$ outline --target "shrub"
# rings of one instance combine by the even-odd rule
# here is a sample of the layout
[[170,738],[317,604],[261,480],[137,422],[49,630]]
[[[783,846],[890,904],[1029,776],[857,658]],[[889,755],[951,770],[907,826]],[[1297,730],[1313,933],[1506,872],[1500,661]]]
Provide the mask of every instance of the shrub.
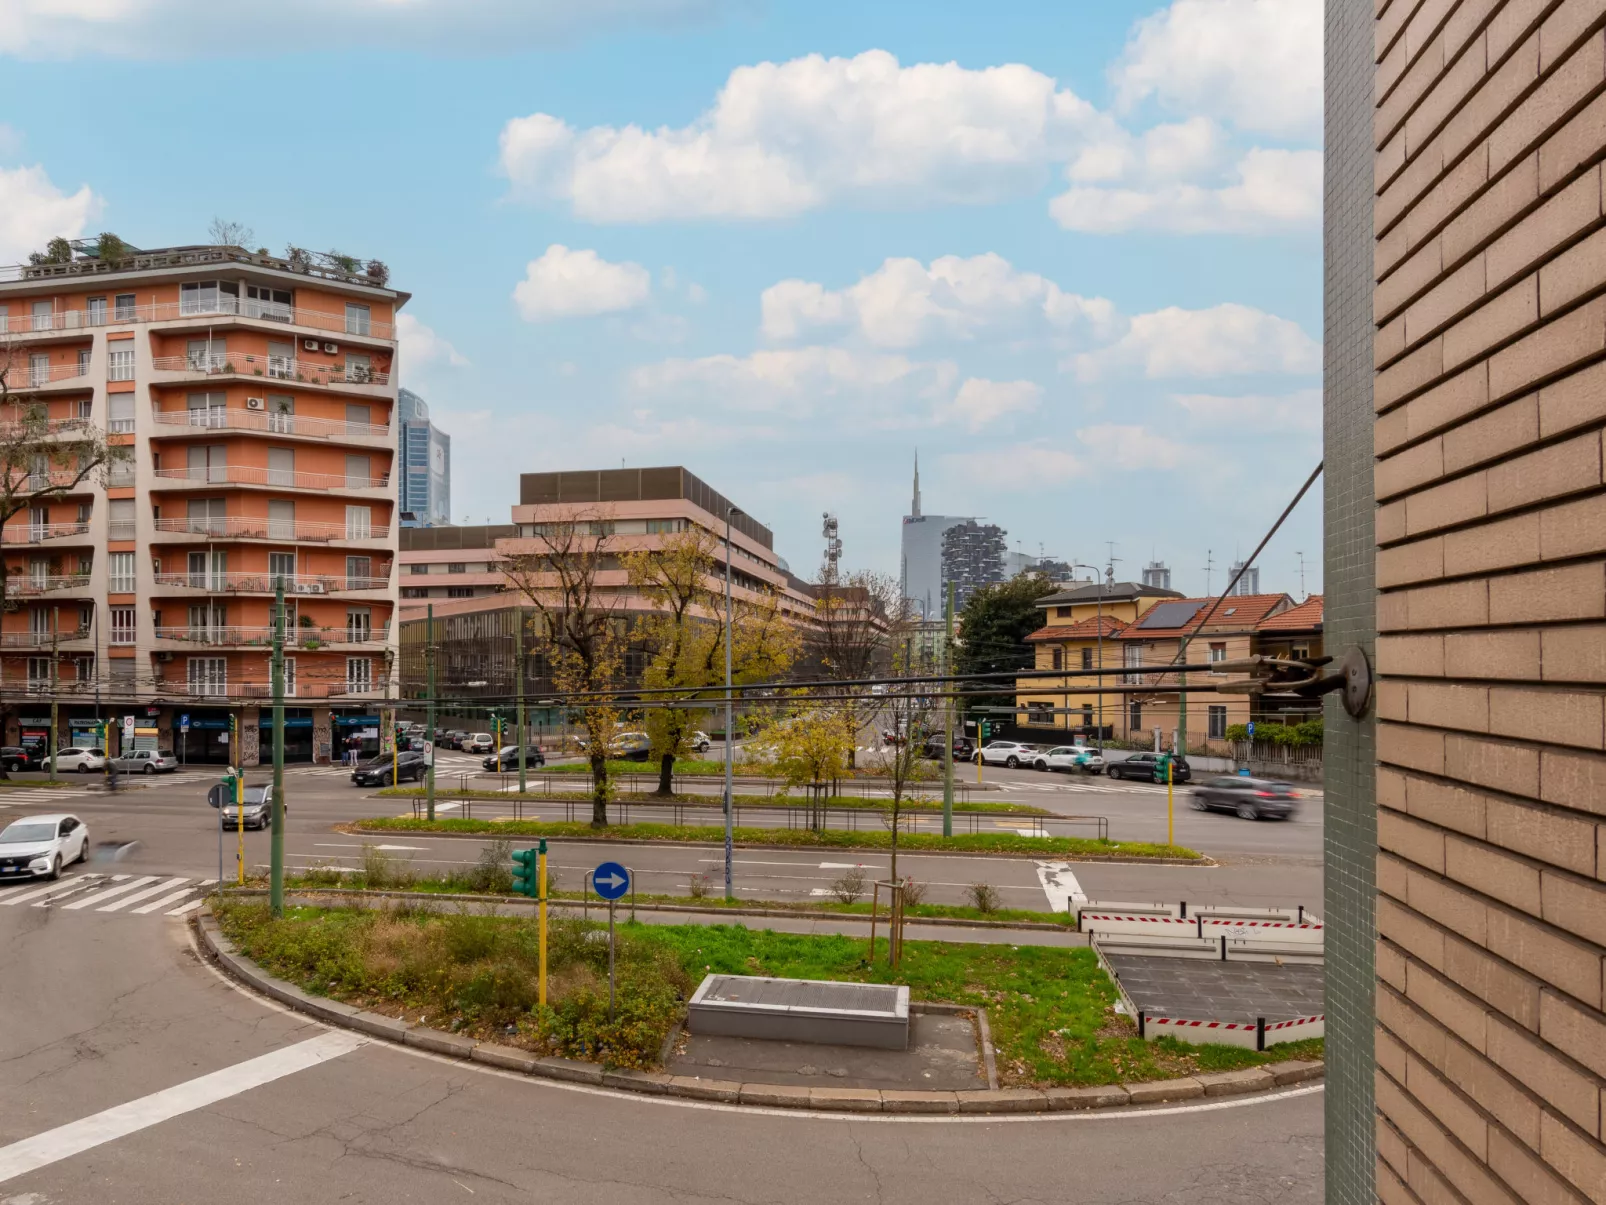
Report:
[[855,867],[846,871],[831,883],[829,889],[841,903],[847,905],[856,902],[864,893],[867,877],[862,867]]
[[397,859],[371,845],[363,845],[363,884],[370,889],[384,889],[389,888],[404,889],[414,884],[415,876],[410,864],[403,860]]
[[687,887],[689,897],[695,900],[702,900],[708,896],[710,888],[710,877],[707,871],[691,875]]
[[972,906],[977,910],[985,914],[997,911],[1000,906],[1001,900],[1000,895],[996,887],[987,882],[978,882],[970,885],[967,889],[967,894]]
[[916,881],[912,878],[906,878],[903,882],[903,900],[906,907],[917,907],[925,902],[928,891],[928,885]]
[[468,874],[469,887],[476,892],[487,894],[510,894],[512,889],[512,842],[506,839],[495,839],[482,846],[477,864]]

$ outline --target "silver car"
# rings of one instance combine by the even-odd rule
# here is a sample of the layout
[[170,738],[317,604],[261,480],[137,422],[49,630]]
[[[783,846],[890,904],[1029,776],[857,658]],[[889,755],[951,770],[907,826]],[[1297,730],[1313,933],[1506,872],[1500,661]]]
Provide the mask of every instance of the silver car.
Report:
[[169,750],[130,750],[113,759],[111,764],[118,773],[139,773],[150,774],[176,771],[179,764],[174,753]]

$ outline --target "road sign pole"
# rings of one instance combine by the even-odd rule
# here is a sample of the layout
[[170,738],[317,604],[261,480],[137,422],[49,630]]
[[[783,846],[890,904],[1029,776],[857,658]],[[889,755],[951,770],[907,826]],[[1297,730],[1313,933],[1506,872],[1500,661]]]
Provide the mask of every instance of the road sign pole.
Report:
[[1167,799],[1168,845],[1174,845],[1174,821],[1173,792],[1174,764],[1172,760],[1167,759]]
[[426,739],[430,742],[428,754],[429,760],[426,777],[427,787],[427,819],[432,822],[436,819],[435,796],[435,765],[436,709],[435,694],[436,680],[435,631],[433,621],[433,607],[431,603],[427,608],[427,632],[425,653],[427,662],[428,684]]
[[276,584],[271,675],[273,700],[272,711],[274,727],[272,745],[273,770],[272,783],[270,853],[270,904],[273,917],[282,917],[284,906],[284,805],[283,797],[284,767],[284,693],[285,685],[284,632],[285,610],[283,577]]
[[[948,699],[944,711],[943,800],[943,834],[944,838],[952,836],[954,789],[953,762],[954,714],[955,700]],[[954,583],[950,581],[947,588],[945,612],[945,635],[943,657],[943,667],[945,676],[952,674],[953,611],[954,607]]]
[[[523,647],[524,614],[522,607],[517,610],[514,628],[515,676],[518,765],[518,788],[521,795],[527,792],[526,748],[527,732],[524,687],[525,661]],[[545,978],[543,969],[542,980],[542,1003],[544,1003]],[[545,930],[543,921],[543,941]],[[497,756],[500,762],[500,750]]]
[[230,713],[230,746],[235,772],[233,779],[233,788],[237,810],[237,830],[238,836],[237,859],[237,885],[243,886],[245,882],[244,865],[243,777],[243,752],[240,746],[238,714]]
[[547,883],[547,841],[543,838],[539,840],[538,855],[538,912],[539,934],[538,943],[539,961],[538,1004],[544,1008],[547,1002],[547,968],[548,946],[547,911],[548,888]]
[[615,1020],[615,941],[614,918],[615,906],[614,901],[610,900],[609,905],[609,1015],[610,1025]]

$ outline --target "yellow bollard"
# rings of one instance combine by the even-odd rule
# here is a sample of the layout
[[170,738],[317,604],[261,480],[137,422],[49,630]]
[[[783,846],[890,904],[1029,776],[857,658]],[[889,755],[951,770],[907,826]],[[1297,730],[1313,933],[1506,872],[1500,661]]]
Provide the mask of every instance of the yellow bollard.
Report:
[[1167,763],[1167,781],[1168,845],[1174,845],[1173,776],[1173,762],[1168,758]]
[[538,1002],[541,1007],[545,1007],[547,1000],[547,959],[548,943],[547,920],[547,856],[546,841],[543,837],[539,842],[538,857],[538,924],[539,928],[538,949]]

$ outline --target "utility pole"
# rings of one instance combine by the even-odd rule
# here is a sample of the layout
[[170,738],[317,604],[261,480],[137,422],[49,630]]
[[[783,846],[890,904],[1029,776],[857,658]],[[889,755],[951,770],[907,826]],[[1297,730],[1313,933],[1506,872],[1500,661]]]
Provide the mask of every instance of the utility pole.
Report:
[[427,710],[426,735],[429,742],[429,763],[426,776],[427,790],[427,818],[432,822],[436,819],[435,798],[436,779],[435,774],[436,678],[435,631],[433,623],[433,604],[428,604],[427,611],[426,659],[427,663]]
[[47,778],[51,781],[56,780],[56,760],[58,741],[58,677],[59,649],[59,606],[53,606],[51,628],[51,706],[49,759]]
[[732,664],[732,607],[731,522],[734,517],[743,513],[737,507],[727,507],[725,542],[725,730],[724,839],[724,876],[725,898],[728,902],[734,898],[733,883],[733,739]]
[[284,644],[285,605],[283,577],[279,577],[276,582],[271,674],[273,710],[271,827],[270,846],[270,902],[272,914],[276,917],[283,916],[284,902],[284,703],[285,677]]
[[[943,763],[943,837],[952,837],[954,790],[953,761],[954,714],[955,701],[951,696],[945,703],[945,729]],[[943,671],[945,679],[951,678],[953,660],[952,651],[954,595],[953,582],[947,583],[945,614],[945,639],[943,655]],[[949,680],[947,693],[952,694],[952,684]]]
[[525,673],[525,663],[523,643],[524,612],[521,605],[516,611],[514,631],[516,711],[518,757],[519,793],[524,794],[527,789],[526,760],[526,717],[524,691]]

